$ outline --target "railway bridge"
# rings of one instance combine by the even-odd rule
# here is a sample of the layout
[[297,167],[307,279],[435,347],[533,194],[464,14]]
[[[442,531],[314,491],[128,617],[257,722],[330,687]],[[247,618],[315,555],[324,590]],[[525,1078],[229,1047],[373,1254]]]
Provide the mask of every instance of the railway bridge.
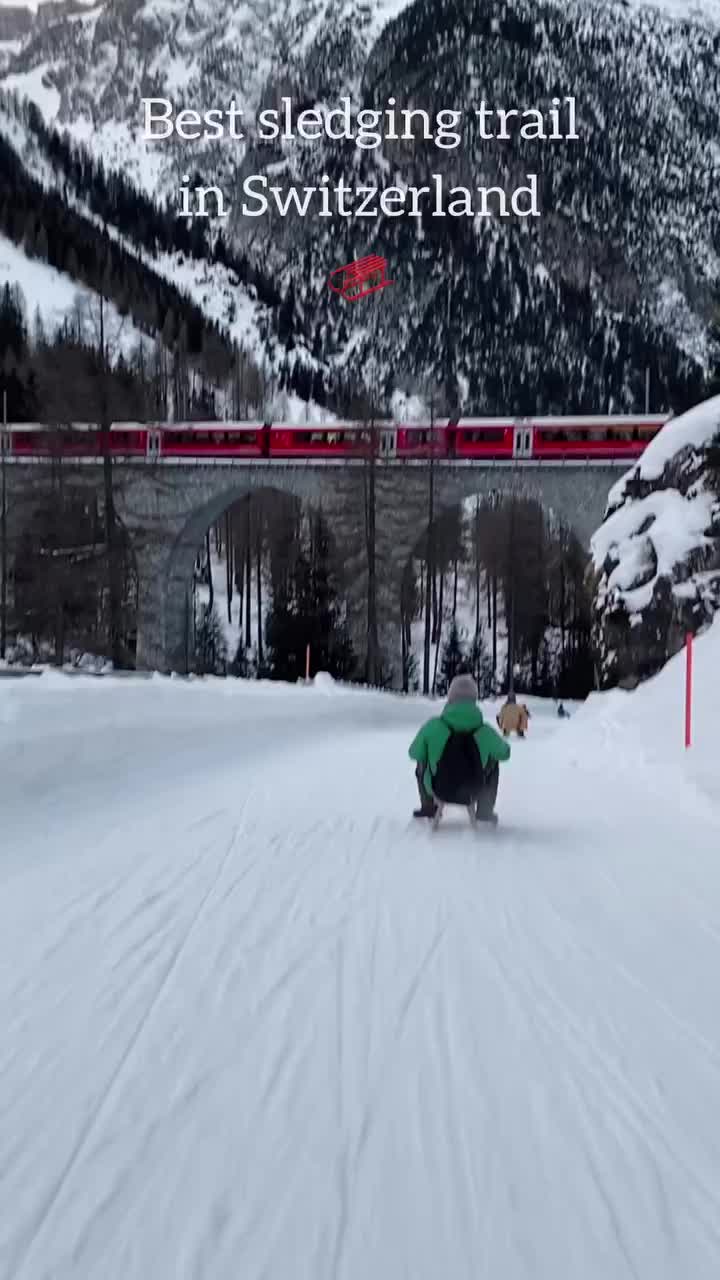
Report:
[[[355,629],[362,625],[362,604],[367,573],[365,530],[367,467],[360,460],[274,460],[164,461],[113,462],[113,476],[116,510],[134,547],[139,581],[137,664],[139,668],[187,672],[189,648],[189,594],[194,562],[208,527],[232,505],[250,494],[283,493],[298,497],[322,509],[332,529],[344,562],[354,577]],[[494,494],[532,498],[571,526],[585,547],[603,517],[608,491],[628,463],[499,461],[476,461],[435,460],[431,465],[435,516],[473,497],[487,500]],[[375,469],[377,601],[381,645],[399,649],[399,579],[427,524],[430,462],[379,460]],[[48,480],[52,462],[12,460],[6,463],[8,541],[11,547],[29,521]],[[102,495],[102,463],[90,460],[72,468],[72,484]]]

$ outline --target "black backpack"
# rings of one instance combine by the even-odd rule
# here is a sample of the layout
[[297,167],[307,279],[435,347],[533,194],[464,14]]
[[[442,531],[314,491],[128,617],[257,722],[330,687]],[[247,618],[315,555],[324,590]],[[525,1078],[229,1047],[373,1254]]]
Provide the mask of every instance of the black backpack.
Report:
[[474,737],[474,731],[469,732],[451,731],[434,775],[432,785],[433,793],[438,800],[449,804],[468,805],[476,800],[484,781],[484,773],[480,756]]

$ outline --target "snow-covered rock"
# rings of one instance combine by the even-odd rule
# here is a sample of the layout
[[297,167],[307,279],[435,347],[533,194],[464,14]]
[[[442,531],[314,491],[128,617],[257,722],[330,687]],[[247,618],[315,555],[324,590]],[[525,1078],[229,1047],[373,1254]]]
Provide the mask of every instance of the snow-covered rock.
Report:
[[649,446],[638,462],[611,490],[605,520],[592,539],[595,596],[594,607],[595,638],[599,654],[599,676],[602,687],[645,678],[659,669],[682,645],[686,632],[695,632],[709,622],[720,602],[720,399],[718,395],[670,422]]

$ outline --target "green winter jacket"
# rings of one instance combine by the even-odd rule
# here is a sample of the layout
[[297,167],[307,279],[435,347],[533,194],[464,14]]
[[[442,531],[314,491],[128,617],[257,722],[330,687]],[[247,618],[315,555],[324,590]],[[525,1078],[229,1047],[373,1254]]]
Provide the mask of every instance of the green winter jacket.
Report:
[[479,706],[474,701],[463,701],[445,707],[441,715],[430,720],[420,729],[409,749],[409,757],[417,763],[427,765],[422,780],[426,791],[432,792],[433,778],[450,735],[451,731],[472,732],[484,768],[490,759],[500,762],[508,760],[511,754],[509,745],[493,728],[485,723]]

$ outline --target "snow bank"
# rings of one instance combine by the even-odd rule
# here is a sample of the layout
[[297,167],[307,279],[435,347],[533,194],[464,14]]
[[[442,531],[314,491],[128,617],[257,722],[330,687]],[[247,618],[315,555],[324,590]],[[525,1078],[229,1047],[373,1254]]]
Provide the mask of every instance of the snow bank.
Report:
[[[680,791],[685,784],[698,794],[698,802],[710,801],[715,818],[720,824],[720,773],[717,767],[717,735],[720,722],[720,622],[715,620],[707,631],[697,637],[693,647],[692,744],[689,751],[684,747],[686,655],[685,648],[672,657],[658,674],[631,692],[618,689],[592,694],[573,716],[572,724],[553,749],[562,750],[564,762],[592,769],[601,769],[607,782],[608,794],[612,796],[615,779],[633,770],[638,780],[638,810],[642,810],[651,801],[646,789],[650,777],[659,793],[674,794],[680,802]],[[649,767],[640,779],[638,767]]]
[[326,672],[318,672],[312,680],[312,684],[315,689],[325,694],[331,694],[335,692],[337,688],[336,682],[330,674]]

